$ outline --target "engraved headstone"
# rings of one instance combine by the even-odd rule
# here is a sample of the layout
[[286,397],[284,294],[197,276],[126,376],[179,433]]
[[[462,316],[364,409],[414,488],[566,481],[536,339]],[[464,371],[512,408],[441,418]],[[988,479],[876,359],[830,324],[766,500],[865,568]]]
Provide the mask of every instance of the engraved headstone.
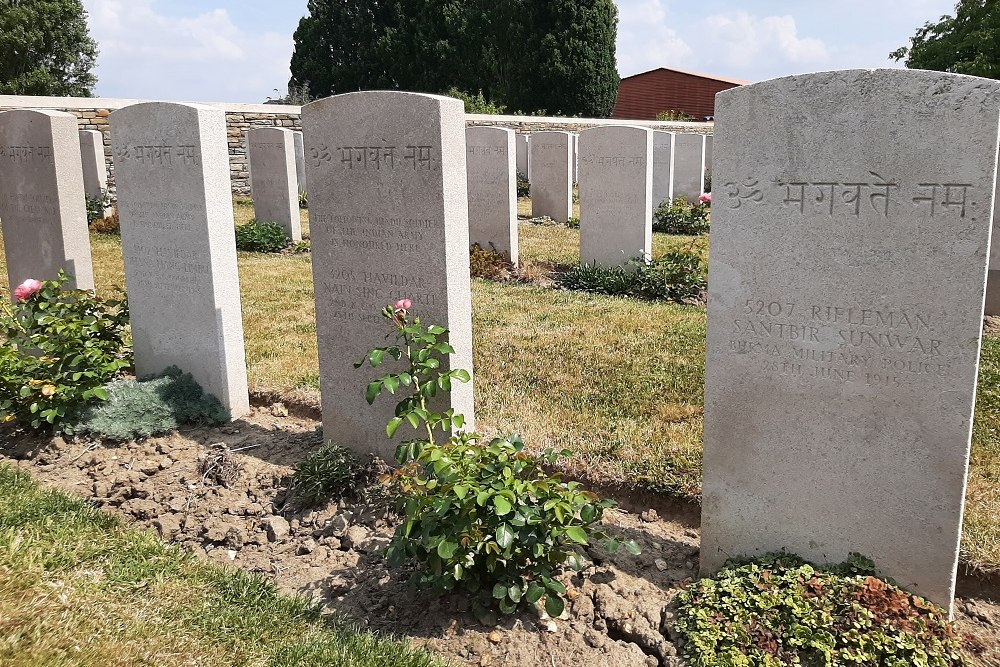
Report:
[[103,133],[96,130],[83,130],[79,132],[85,194],[87,198],[103,199],[105,193],[107,189],[108,174],[104,146]]
[[519,134],[515,136],[516,146],[516,166],[517,172],[527,177],[529,172],[528,167],[529,145],[529,138],[527,134]]
[[705,150],[705,135],[675,133],[673,149],[672,190],[673,198],[684,198],[690,202],[697,202],[704,190]]
[[301,131],[295,131],[293,135],[294,140],[295,160],[295,166],[296,178],[298,185],[298,190],[299,194],[303,194],[307,193],[307,184],[305,172],[304,149],[303,137]]
[[251,127],[248,131],[248,151],[250,167],[251,192],[254,203],[255,218],[259,223],[270,222],[281,224],[290,239],[297,241],[302,240],[298,198],[298,188],[296,178],[294,132],[285,128],[269,127]]
[[[397,444],[386,439],[385,428],[396,402],[390,398],[368,405],[364,397],[365,384],[386,372],[384,368],[355,370],[353,366],[372,346],[380,345],[393,326],[379,314],[386,305],[408,297],[424,323],[441,325],[450,329],[450,342],[456,352],[445,365],[472,371],[471,297],[464,108],[461,102],[451,98],[413,93],[376,91],[344,94],[307,104],[302,111],[310,201],[310,216],[324,436],[362,453],[374,452],[390,460]],[[472,383],[457,383],[439,405],[465,415],[470,429],[474,428]]]
[[466,156],[468,179],[469,225],[470,243],[504,254],[516,265],[518,261],[518,241],[515,154],[515,134],[513,130],[483,126],[466,129]]
[[156,102],[131,105],[111,113],[110,122],[123,250],[137,375],[156,374],[173,365],[192,374],[205,390],[217,396],[236,418],[249,411],[239,280],[237,269],[225,115],[220,109],[199,105]]
[[982,324],[983,296],[996,179],[1000,81],[918,70],[853,70],[788,77],[724,91],[717,99],[720,154],[714,177],[719,186],[713,208],[706,373],[702,569],[711,573],[727,559],[785,550],[819,562],[841,562],[853,551],[873,558],[881,574],[947,608],[954,594]]
[[662,131],[654,131],[653,145],[652,198],[654,211],[666,200],[672,200],[672,181],[673,147],[674,133]]
[[580,136],[580,245],[581,263],[585,265],[621,266],[634,259],[645,260],[651,256],[652,225],[652,168],[653,132],[646,128],[627,126],[605,126],[584,130]]
[[28,279],[54,280],[62,268],[73,278],[70,285],[83,289],[94,289],[94,284],[77,118],[69,113],[45,110],[15,110],[0,113],[0,222],[3,234],[8,278],[11,289]]
[[572,161],[572,136],[569,132],[553,131],[545,131],[532,134],[530,144],[532,177],[531,190],[532,217],[547,216],[559,222],[566,222],[573,214],[572,188],[573,184]]

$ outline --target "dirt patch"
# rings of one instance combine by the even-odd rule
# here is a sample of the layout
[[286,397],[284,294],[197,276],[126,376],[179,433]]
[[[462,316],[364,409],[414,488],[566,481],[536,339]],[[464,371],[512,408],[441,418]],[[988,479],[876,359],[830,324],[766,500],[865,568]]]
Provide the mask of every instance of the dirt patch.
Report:
[[[393,517],[371,507],[343,502],[314,510],[298,511],[282,507],[291,467],[322,443],[316,420],[291,415],[281,404],[255,407],[249,417],[222,428],[194,428],[162,437],[115,447],[92,441],[69,441],[1,433],[0,454],[44,483],[88,499],[103,508],[156,531],[165,539],[185,546],[210,560],[269,574],[281,589],[314,597],[330,610],[340,612],[375,630],[404,635],[459,664],[504,667],[530,667],[601,664],[607,667],[678,665],[677,648],[670,638],[667,606],[680,587],[698,574],[699,532],[688,508],[678,512],[676,519],[661,516],[671,508],[629,505],[634,511],[610,510],[604,519],[608,531],[638,541],[644,552],[638,556],[591,547],[585,576],[566,577],[571,602],[560,620],[530,610],[512,618],[477,617],[463,595],[440,597],[410,590],[407,570],[389,570],[380,554],[394,530]],[[1000,667],[1000,606],[987,596],[959,598],[955,613],[974,664]]]

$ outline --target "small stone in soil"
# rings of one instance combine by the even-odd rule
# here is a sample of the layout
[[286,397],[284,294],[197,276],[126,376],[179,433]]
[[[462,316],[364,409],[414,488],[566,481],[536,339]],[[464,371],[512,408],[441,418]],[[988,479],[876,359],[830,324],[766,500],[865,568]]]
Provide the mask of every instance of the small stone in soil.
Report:
[[663,559],[656,559],[654,562],[656,568],[660,571],[665,571],[668,567],[667,562]]
[[287,520],[279,516],[269,516],[264,519],[262,523],[267,533],[268,540],[274,542],[285,539],[288,535],[290,530],[290,526]]

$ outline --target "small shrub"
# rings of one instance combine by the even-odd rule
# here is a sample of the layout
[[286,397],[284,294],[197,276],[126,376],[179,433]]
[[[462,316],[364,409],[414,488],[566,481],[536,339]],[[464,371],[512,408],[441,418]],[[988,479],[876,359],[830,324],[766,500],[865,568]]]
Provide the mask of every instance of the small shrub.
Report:
[[302,240],[293,242],[290,248],[290,252],[293,254],[302,254],[311,252],[311,242],[308,240]]
[[497,281],[508,280],[515,276],[516,270],[506,254],[490,249],[484,249],[478,244],[473,244],[470,251],[470,262],[471,276],[475,278],[482,278]]
[[280,252],[291,245],[291,241],[286,234],[284,229],[280,224],[272,222],[259,222],[252,219],[250,222],[236,227],[236,248],[242,251],[268,253]]
[[796,557],[775,553],[751,563],[731,562],[712,578],[702,579],[677,595],[675,628],[683,641],[681,656],[693,667],[724,665],[766,667],[795,664],[834,667],[845,665],[921,665],[927,667],[957,667],[964,664],[957,633],[944,612],[930,603],[874,576],[874,568],[870,560],[854,555],[849,562],[834,568],[819,569]]
[[349,497],[359,497],[359,490],[373,480],[371,460],[364,462],[348,449],[332,442],[328,442],[301,461],[294,471],[287,498],[298,507],[310,507],[320,505],[334,499]]
[[101,220],[105,217],[105,209],[108,204],[108,195],[105,190],[100,197],[86,197],[86,207],[88,224]]
[[90,230],[96,233],[112,235],[120,235],[120,222],[117,207],[115,207],[110,215],[90,223]]
[[652,300],[667,300],[685,302],[702,299],[707,286],[707,266],[698,251],[688,250],[668,251],[661,257],[649,262],[634,260],[623,266],[608,267],[595,264],[576,267],[559,278],[560,283],[564,288],[621,296],[629,296]]
[[570,228],[577,229],[580,227],[580,218],[574,216],[566,219],[565,225]]
[[477,94],[472,94],[462,91],[455,87],[450,87],[444,94],[447,96],[456,98],[462,100],[467,114],[478,114],[501,115],[506,113],[506,106],[487,100],[480,89]]
[[[390,439],[407,423],[421,435],[398,446],[397,461],[405,466],[391,477],[399,492],[399,510],[405,519],[392,538],[387,554],[392,567],[415,560],[414,583],[419,587],[444,592],[460,588],[474,595],[478,608],[496,607],[505,614],[543,599],[548,614],[558,617],[564,609],[566,589],[556,578],[566,566],[579,570],[584,562],[578,550],[592,539],[602,539],[607,549],[616,550],[623,545],[595,528],[605,509],[613,504],[545,472],[541,460],[525,453],[523,442],[516,437],[494,439],[486,448],[478,444],[479,436],[456,431],[464,425],[464,417],[451,410],[433,412],[430,401],[451,390],[453,381],[468,382],[471,376],[464,370],[441,371],[446,357],[456,351],[446,342],[447,330],[409,317],[410,300],[404,299],[382,310],[398,329],[396,345],[371,349],[355,366],[379,366],[390,359],[404,361],[405,370],[380,377],[367,385],[366,398],[371,405],[382,393],[405,392],[385,430]],[[444,443],[438,443],[434,435],[437,430],[454,433]],[[549,450],[543,460],[551,466],[561,454]],[[634,541],[623,544],[634,553],[639,550]]]
[[530,182],[526,174],[518,171],[516,177],[517,196],[518,198],[530,196]]
[[653,231],[669,234],[682,235],[701,235],[709,232],[710,225],[709,214],[709,207],[703,203],[692,204],[681,198],[676,198],[672,201],[664,200],[654,212]]
[[299,209],[308,209],[308,193],[305,191],[299,193],[298,197],[299,201]]
[[108,399],[105,385],[131,364],[131,343],[128,331],[128,308],[125,299],[104,301],[87,291],[66,289],[65,284],[70,278],[62,271],[55,281],[27,281],[15,290],[16,304],[0,304],[0,335],[6,342],[0,349],[0,422],[15,421],[35,429],[48,425],[56,431],[73,433],[72,416],[89,403]]
[[118,380],[106,385],[107,398],[104,402],[87,407],[78,418],[74,432],[91,433],[111,440],[122,441],[140,439],[171,432],[184,424],[218,425],[230,421],[231,414],[214,395],[207,394],[191,375],[171,366],[161,374],[137,380]]
[[710,170],[706,170],[704,178],[704,190],[707,194],[712,192],[712,173]]
[[681,111],[673,110],[668,110],[657,113],[656,121],[693,122],[695,118]]

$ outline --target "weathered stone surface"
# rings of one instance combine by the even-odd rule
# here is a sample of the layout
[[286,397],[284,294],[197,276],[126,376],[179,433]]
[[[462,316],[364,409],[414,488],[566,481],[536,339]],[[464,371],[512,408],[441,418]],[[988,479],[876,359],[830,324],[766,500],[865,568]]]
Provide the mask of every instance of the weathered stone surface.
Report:
[[528,165],[529,157],[529,136],[526,134],[518,134],[515,136],[516,148],[516,166],[517,172],[530,178]]
[[83,130],[79,133],[85,194],[87,198],[102,198],[107,188],[108,174],[102,132],[95,130]]
[[298,201],[298,189],[296,177],[294,132],[285,128],[269,127],[251,127],[248,131],[248,149],[251,178],[251,195],[253,199],[255,217],[258,222],[272,222],[280,224],[291,239],[296,242],[302,239]]
[[11,289],[28,279],[53,280],[63,268],[73,279],[71,285],[84,289],[94,289],[77,118],[69,113],[45,110],[14,110],[0,113],[0,221],[3,233],[8,278]]
[[573,177],[571,165],[572,153],[572,136],[569,132],[547,131],[532,134],[530,143],[532,176],[531,185],[532,217],[548,216],[559,222],[564,222],[573,215],[572,196]]
[[654,131],[653,146],[652,199],[654,211],[664,200],[672,200],[672,174],[674,133],[661,131]]
[[705,150],[705,135],[691,134],[675,133],[673,145],[672,186],[672,198],[683,197],[691,202],[696,202],[704,190]]
[[470,244],[479,244],[482,248],[506,254],[516,266],[518,259],[518,240],[515,153],[515,134],[512,130],[495,127],[471,127],[466,130],[466,150],[470,236]]
[[580,243],[581,263],[617,266],[626,264],[630,259],[651,257],[652,223],[652,167],[653,133],[650,129],[628,126],[605,126],[586,130],[580,136]]
[[579,140],[580,136],[577,132],[572,134],[573,148],[573,152],[571,160],[573,172],[573,182],[578,184],[579,180]]
[[855,70],[788,77],[725,91],[717,99],[719,159],[715,166],[706,375],[702,569],[711,573],[728,558],[786,550],[819,562],[839,562],[855,551],[873,558],[880,571],[911,590],[947,607],[953,599],[974,401],[996,169],[1000,81],[912,70]]
[[299,194],[307,193],[307,184],[305,172],[304,147],[303,139],[301,131],[295,131],[293,137],[294,141],[295,159],[295,170]]
[[173,364],[192,374],[205,390],[217,396],[237,418],[249,411],[243,332],[226,143],[224,112],[207,106],[157,102],[129,106],[111,113],[111,130],[125,266],[137,375],[157,374]]
[[705,164],[704,168],[706,173],[706,182],[711,172],[712,168],[714,141],[714,135],[705,135]]
[[[375,452],[390,460],[396,445],[385,437],[385,427],[397,402],[390,397],[369,406],[363,397],[365,384],[387,372],[385,368],[355,370],[353,364],[395,328],[379,314],[384,306],[404,297],[412,300],[414,312],[425,322],[448,327],[455,354],[443,365],[472,371],[471,297],[464,113],[462,102],[451,98],[403,92],[358,92],[323,99],[302,108],[309,192],[324,435],[361,453]],[[441,408],[451,407],[464,414],[469,428],[474,428],[472,382],[456,383]]]

